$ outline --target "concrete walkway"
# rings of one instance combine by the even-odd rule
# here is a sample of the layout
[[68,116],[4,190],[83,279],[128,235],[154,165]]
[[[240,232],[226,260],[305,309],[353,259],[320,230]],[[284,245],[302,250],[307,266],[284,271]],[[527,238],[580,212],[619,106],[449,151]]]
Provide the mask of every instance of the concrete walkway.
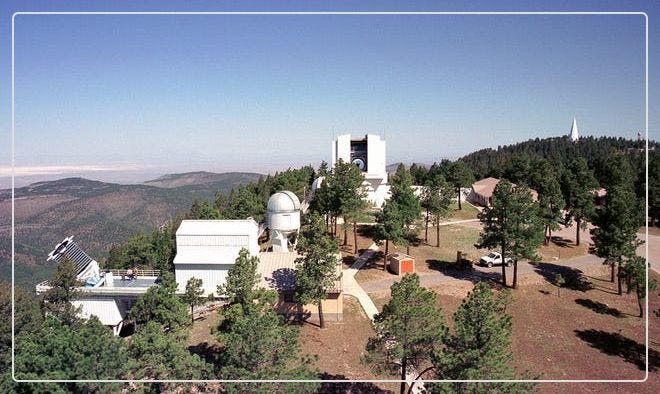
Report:
[[[355,297],[358,301],[366,314],[373,323],[375,315],[379,313],[373,301],[356,280],[355,276],[359,269],[369,260],[379,248],[374,242],[368,249],[361,254],[351,267],[342,271],[343,289],[345,294]],[[415,394],[421,394],[424,390],[424,384],[421,378],[417,380],[412,391]],[[410,386],[417,375],[416,371],[411,368],[406,377],[407,384]]]
[[362,307],[367,316],[373,322],[374,317],[378,312],[376,306],[368,295],[355,279],[355,276],[357,272],[373,255],[378,249],[378,246],[374,243],[364,252],[357,259],[351,266],[351,267],[342,271],[343,289],[345,293],[356,298]]

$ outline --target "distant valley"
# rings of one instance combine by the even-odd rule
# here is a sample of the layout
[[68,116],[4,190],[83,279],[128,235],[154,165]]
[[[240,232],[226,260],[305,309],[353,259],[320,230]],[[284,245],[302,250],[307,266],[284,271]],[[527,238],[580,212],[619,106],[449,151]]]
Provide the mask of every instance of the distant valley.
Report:
[[[15,189],[15,234],[16,284],[30,288],[34,283],[47,278],[53,267],[44,260],[52,248],[65,237],[72,235],[86,251],[98,259],[103,259],[111,244],[122,242],[135,233],[147,232],[167,222],[179,213],[186,212],[195,199],[213,200],[217,192],[226,193],[238,185],[257,180],[262,174],[237,172],[227,173],[193,172],[180,174],[169,174],[140,184],[126,185],[96,181],[80,178],[70,178],[36,183]],[[11,189],[1,189],[0,194],[0,278],[11,279]]]

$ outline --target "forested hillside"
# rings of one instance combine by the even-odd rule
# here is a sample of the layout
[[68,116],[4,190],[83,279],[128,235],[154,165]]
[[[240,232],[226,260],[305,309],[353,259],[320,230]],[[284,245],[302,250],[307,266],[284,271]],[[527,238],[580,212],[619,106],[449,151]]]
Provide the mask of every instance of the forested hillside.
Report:
[[[645,158],[644,141],[610,137],[583,137],[576,142],[571,141],[567,136],[544,139],[535,139],[512,145],[498,147],[497,149],[483,149],[462,157],[460,160],[466,163],[474,173],[476,180],[490,176],[497,177],[506,177],[514,172],[523,173],[528,172],[532,160],[542,158],[548,161],[560,175],[572,160],[578,158],[585,159],[600,185],[604,187],[610,174],[606,162],[613,157],[621,157],[630,165],[637,195],[640,199],[644,197]],[[660,144],[652,140],[649,144],[649,164],[656,160],[660,151]],[[658,175],[649,173],[650,178]]]

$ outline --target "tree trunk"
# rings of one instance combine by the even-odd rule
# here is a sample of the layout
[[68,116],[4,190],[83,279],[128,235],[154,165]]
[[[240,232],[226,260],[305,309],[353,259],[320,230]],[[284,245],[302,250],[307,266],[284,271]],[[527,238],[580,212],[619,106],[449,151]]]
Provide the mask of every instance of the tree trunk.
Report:
[[461,187],[457,188],[457,193],[458,199],[457,197],[458,202],[458,206],[459,210],[462,210],[462,206],[461,197],[460,192],[461,194]]
[[439,247],[440,245],[440,239],[439,228],[439,224],[440,220],[438,216],[436,219],[436,247]]
[[322,310],[322,301],[319,301],[318,306],[318,310],[319,318],[320,328],[323,329],[325,328],[323,315]]
[[405,382],[406,378],[407,360],[404,356],[402,359],[401,374],[401,382],[402,380],[400,387],[400,394],[405,394],[406,383]]
[[336,215],[333,219],[333,228],[334,226],[333,232],[333,236],[335,236],[336,238],[337,232],[337,217]]
[[195,306],[191,305],[191,324],[194,324],[194,307]]
[[429,210],[427,207],[426,212],[425,229],[425,243],[429,244],[428,243],[428,236],[429,218]]
[[610,279],[611,283],[614,283],[615,277],[614,264],[613,262],[609,262],[609,264],[611,268],[611,275]]
[[389,240],[386,240],[385,251],[384,257],[383,260],[383,270],[386,271],[387,267],[387,258],[389,246]]
[[579,246],[580,244],[580,233],[581,219],[576,219],[576,246]]
[[410,254],[409,249],[410,251],[410,245],[406,245],[406,254],[410,255],[408,254]]
[[644,317],[644,312],[643,308],[641,292],[639,287],[638,285],[636,290],[637,296],[637,298],[639,310],[639,317],[642,318]]
[[620,261],[618,262],[617,263],[617,281],[618,291],[618,295],[622,296],[622,288],[621,269],[621,265]]
[[347,225],[348,227],[348,224],[346,220],[346,218],[342,219],[344,220],[343,226],[344,230],[344,237],[343,246],[346,246],[347,244],[348,230]]
[[549,245],[552,240],[552,230],[550,226],[548,226],[548,241],[547,245]]
[[357,225],[355,221],[353,224],[354,246],[354,254],[357,254],[358,252],[357,232]]
[[326,232],[329,232],[330,231],[329,218],[330,215],[327,212],[325,216]]
[[[515,289],[517,289],[517,260],[514,260],[513,263],[514,270],[513,273],[513,282],[512,287]],[[504,259],[503,258],[503,263],[504,263]],[[504,267],[506,264],[503,264]]]
[[502,284],[505,288],[507,286],[506,275],[506,265],[504,264],[505,254],[505,248],[504,244],[502,244],[501,249],[501,253],[502,263],[501,268],[502,266]]

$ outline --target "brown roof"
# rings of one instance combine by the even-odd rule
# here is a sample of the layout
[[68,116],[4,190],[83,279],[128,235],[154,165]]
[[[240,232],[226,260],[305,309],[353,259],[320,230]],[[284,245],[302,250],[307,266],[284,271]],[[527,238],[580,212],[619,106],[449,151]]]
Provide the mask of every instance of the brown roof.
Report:
[[[281,291],[289,291],[295,289],[295,272],[296,266],[295,261],[300,255],[295,252],[261,252],[259,255],[258,271],[261,277],[259,287]],[[334,289],[328,289],[329,292],[342,292],[341,278],[335,284]],[[341,276],[341,256],[338,254],[337,275]]]
[[[480,195],[486,198],[491,198],[493,194],[495,188],[500,181],[500,179],[492,177],[488,177],[478,181],[473,184],[472,187],[475,193]],[[536,201],[538,200],[538,194],[534,189],[530,189],[532,194],[533,200]],[[512,185],[515,186],[515,184]]]

